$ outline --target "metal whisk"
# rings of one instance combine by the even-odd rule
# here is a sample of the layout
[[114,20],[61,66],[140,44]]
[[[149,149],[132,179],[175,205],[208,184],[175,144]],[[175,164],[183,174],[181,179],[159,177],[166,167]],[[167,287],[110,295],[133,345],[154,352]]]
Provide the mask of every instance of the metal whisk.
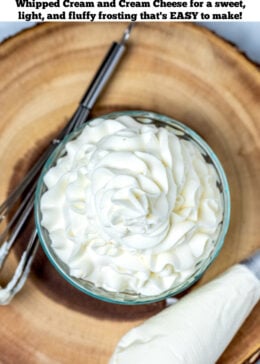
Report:
[[[26,192],[26,196],[11,218],[6,227],[0,236],[0,269],[1,269],[9,254],[31,213],[33,209],[34,197],[37,181],[37,177],[45,162],[64,137],[74,129],[78,127],[88,119],[90,112],[106,84],[119,62],[126,48],[126,43],[129,37],[134,23],[130,23],[119,42],[113,42],[101,65],[81,101],[75,113],[57,138],[53,139],[51,143],[43,153],[37,162],[28,173],[22,181],[2,204],[0,207],[0,222],[6,219],[15,204],[24,192]],[[29,273],[31,265],[39,244],[36,229],[34,228],[29,240],[28,244],[21,257],[14,274],[5,288],[0,288],[0,305],[8,304],[16,293],[23,287]]]

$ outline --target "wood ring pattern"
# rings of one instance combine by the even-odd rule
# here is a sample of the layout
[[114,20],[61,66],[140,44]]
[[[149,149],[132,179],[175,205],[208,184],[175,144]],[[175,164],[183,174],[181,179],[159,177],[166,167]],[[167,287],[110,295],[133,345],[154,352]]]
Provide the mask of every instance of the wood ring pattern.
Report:
[[[258,218],[260,207],[260,176],[259,172],[260,152],[259,118],[260,112],[260,71],[233,47],[207,31],[194,25],[178,23],[143,23],[137,25],[133,32],[126,56],[94,110],[93,117],[114,110],[133,109],[150,110],[168,115],[187,124],[204,137],[219,157],[227,174],[231,190],[232,204],[231,224],[228,235],[220,255],[198,284],[204,283],[248,255],[259,247]],[[43,148],[72,113],[110,43],[121,36],[125,24],[119,23],[48,23],[26,31],[0,45],[0,112],[1,172],[0,196],[1,201],[16,182],[22,177]],[[122,307],[97,301],[78,292],[61,279],[48,262],[43,253],[39,250],[30,278],[23,290],[10,305],[2,308],[0,351],[0,361],[4,363],[70,363],[77,357],[77,363],[106,363],[120,337],[129,329],[162,309],[165,303],[133,307]],[[219,360],[220,364],[240,364],[256,351],[259,343],[260,318],[258,305],[245,323],[232,343]],[[1,285],[8,280],[18,255],[27,240],[29,231],[27,227],[1,278]]]

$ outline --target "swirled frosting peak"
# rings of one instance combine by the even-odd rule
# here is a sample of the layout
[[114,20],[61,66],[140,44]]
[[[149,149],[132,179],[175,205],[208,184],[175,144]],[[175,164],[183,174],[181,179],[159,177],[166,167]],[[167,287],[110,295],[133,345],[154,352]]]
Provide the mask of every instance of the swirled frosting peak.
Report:
[[214,167],[206,162],[197,146],[190,141],[175,135],[173,131],[165,127],[157,127],[152,124],[142,124],[127,116],[121,116],[114,120],[96,119],[88,124],[77,138],[67,143],[65,155],[59,158],[56,165],[47,172],[44,179],[47,189],[41,199],[42,225],[48,230],[53,248],[58,256],[69,266],[71,275],[91,281],[97,286],[113,291],[131,291],[147,295],[158,294],[185,280],[193,274],[197,263],[208,257],[214,246],[223,214],[221,194],[216,186],[218,178]]

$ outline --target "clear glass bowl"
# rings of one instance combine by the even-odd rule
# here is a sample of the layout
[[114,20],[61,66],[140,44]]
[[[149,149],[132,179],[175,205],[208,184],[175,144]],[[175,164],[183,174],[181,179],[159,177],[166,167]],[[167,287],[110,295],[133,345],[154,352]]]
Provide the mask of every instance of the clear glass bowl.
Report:
[[135,305],[138,304],[144,304],[159,301],[171,296],[173,296],[185,290],[197,281],[217,256],[221,249],[228,229],[230,218],[230,196],[228,183],[222,167],[218,159],[214,153],[204,140],[196,133],[191,129],[183,124],[166,116],[151,112],[137,111],[123,111],[111,113],[101,117],[105,119],[112,119],[124,115],[130,116],[142,123],[152,123],[158,126],[170,128],[176,135],[189,140],[196,144],[204,156],[207,163],[211,163],[215,168],[219,178],[218,185],[223,197],[223,219],[218,237],[215,243],[215,247],[207,259],[201,261],[193,275],[185,281],[158,295],[152,296],[144,296],[139,294],[126,292],[111,292],[97,287],[91,282],[73,277],[70,275],[68,266],[57,256],[52,248],[50,238],[48,232],[41,224],[41,220],[40,201],[42,194],[47,190],[43,180],[44,176],[49,169],[56,164],[57,159],[64,153],[64,146],[67,142],[76,138],[84,127],[84,125],[66,137],[49,158],[44,167],[38,182],[35,200],[35,220],[38,233],[41,244],[46,254],[50,261],[59,273],[71,284],[78,289],[87,294],[98,299],[112,303]]

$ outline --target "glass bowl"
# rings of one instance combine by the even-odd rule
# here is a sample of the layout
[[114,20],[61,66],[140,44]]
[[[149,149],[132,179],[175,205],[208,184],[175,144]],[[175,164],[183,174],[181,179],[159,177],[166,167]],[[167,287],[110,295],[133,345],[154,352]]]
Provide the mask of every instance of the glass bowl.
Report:
[[202,275],[217,256],[221,249],[228,229],[230,218],[230,196],[228,184],[224,171],[218,159],[214,153],[204,140],[196,133],[191,129],[183,124],[166,116],[151,112],[137,111],[123,111],[111,113],[101,117],[104,119],[113,119],[125,115],[130,116],[141,123],[147,124],[151,123],[157,126],[162,126],[170,129],[178,136],[194,143],[199,148],[207,163],[211,163],[214,167],[217,173],[219,179],[217,186],[222,193],[223,203],[223,219],[219,230],[219,234],[215,242],[213,251],[210,254],[207,259],[204,259],[197,264],[195,272],[183,282],[178,284],[158,295],[147,296],[131,292],[112,292],[95,286],[92,282],[70,276],[69,268],[55,253],[51,245],[51,241],[47,230],[41,224],[41,218],[40,203],[41,197],[46,190],[43,178],[48,170],[55,165],[58,158],[64,154],[64,146],[67,142],[76,138],[81,132],[85,125],[76,130],[66,137],[49,158],[44,167],[38,182],[35,200],[35,218],[38,235],[42,246],[46,254],[50,261],[56,269],[68,282],[81,291],[95,298],[112,303],[133,305],[140,304],[145,304],[162,300],[170,296],[174,296],[185,290],[196,282]]

